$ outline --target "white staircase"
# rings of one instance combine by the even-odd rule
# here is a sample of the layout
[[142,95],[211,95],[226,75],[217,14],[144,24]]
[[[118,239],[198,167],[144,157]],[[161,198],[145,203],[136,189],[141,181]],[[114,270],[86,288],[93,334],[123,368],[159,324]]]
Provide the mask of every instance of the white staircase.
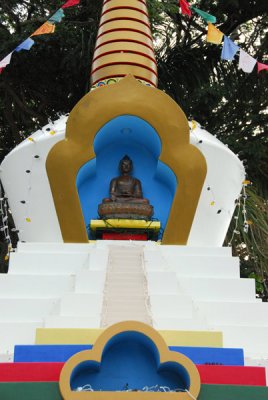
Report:
[[152,324],[156,329],[169,330],[200,330],[223,331],[224,347],[244,347],[246,356],[252,359],[268,359],[268,305],[255,298],[255,282],[251,279],[239,279],[239,260],[232,257],[229,248],[222,248],[171,246],[162,246],[154,242],[98,241],[90,244],[20,243],[16,253],[11,255],[9,273],[0,275],[0,360],[9,358],[15,344],[34,344],[35,331],[36,327],[63,328],[93,328],[104,327],[118,321],[133,319]]

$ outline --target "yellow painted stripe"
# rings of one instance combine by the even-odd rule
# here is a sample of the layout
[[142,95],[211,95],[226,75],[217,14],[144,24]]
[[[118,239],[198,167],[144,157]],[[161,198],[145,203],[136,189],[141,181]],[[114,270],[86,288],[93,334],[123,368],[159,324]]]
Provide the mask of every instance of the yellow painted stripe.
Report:
[[[36,333],[36,337],[35,344],[94,344],[99,335],[104,331],[101,329],[84,329],[72,328],[68,329],[58,328],[37,328]],[[222,332],[210,331],[174,331],[160,330],[159,332],[163,337],[168,346],[187,346],[210,347],[223,347],[223,339]]]
[[126,228],[145,229],[149,229],[158,231],[160,228],[160,221],[150,221],[140,220],[120,219],[109,219],[105,220],[91,220],[90,223],[90,228],[91,230],[95,230],[99,228]]

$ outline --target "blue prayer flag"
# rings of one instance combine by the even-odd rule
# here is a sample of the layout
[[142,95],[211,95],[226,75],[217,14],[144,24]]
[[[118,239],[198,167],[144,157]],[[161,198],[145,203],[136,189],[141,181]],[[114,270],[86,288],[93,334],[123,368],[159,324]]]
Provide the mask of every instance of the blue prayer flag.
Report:
[[62,8],[61,8],[49,18],[49,22],[61,22],[61,20],[65,17],[64,12]]
[[233,60],[236,53],[239,49],[239,46],[237,45],[230,39],[226,36],[224,36],[224,42],[221,55],[221,59],[226,60]]
[[30,50],[33,45],[36,42],[30,38],[27,39],[19,45],[16,47],[15,51],[18,52],[22,50]]

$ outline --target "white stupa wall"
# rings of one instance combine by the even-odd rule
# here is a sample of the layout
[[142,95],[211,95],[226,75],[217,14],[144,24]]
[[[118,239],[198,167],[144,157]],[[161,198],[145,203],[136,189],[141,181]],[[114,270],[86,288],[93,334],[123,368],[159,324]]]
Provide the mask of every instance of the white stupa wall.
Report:
[[[10,153],[4,160],[1,166],[1,178],[10,206],[16,227],[19,231],[19,237],[21,241],[32,242],[63,242],[62,236],[46,171],[46,159],[51,148],[59,141],[64,139],[65,135],[67,116],[63,116],[56,121],[45,126],[36,132],[29,138],[25,140]],[[241,162],[229,149],[213,136],[196,124],[196,128],[190,132],[190,140],[205,156],[207,163],[207,174],[188,241],[188,246],[222,246],[235,206],[235,201],[239,195],[245,175],[244,168]],[[25,204],[20,202],[25,200]]]

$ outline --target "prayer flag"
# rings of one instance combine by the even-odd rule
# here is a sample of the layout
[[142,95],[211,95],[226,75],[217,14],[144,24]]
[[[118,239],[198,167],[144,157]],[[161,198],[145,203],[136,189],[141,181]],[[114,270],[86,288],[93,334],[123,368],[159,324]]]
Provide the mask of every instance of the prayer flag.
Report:
[[66,8],[77,5],[80,3],[80,0],[69,0],[60,8]]
[[27,39],[18,46],[16,47],[15,51],[18,52],[22,50],[30,50],[33,45],[35,42],[30,38]]
[[224,34],[224,43],[222,49],[221,55],[221,59],[226,60],[233,60],[235,55],[239,49],[239,46],[237,45],[230,39],[226,36]]
[[0,74],[3,72],[4,68],[0,68]]
[[220,44],[222,42],[223,34],[220,30],[216,28],[213,24],[209,23],[208,22],[207,40],[208,42],[216,44]]
[[258,73],[262,70],[268,70],[268,65],[263,63],[257,62]]
[[55,22],[61,22],[61,20],[65,17],[64,12],[62,8],[59,9],[59,10],[50,17],[48,21],[52,23]]
[[255,59],[243,50],[241,49],[240,48],[239,64],[238,68],[243,70],[245,72],[250,73],[252,72],[257,61],[256,59]]
[[186,0],[179,0],[180,5],[182,14],[187,14],[185,15],[191,16],[191,12],[189,4]]
[[5,58],[0,61],[0,68],[4,68],[10,63],[11,57],[13,52],[12,52],[8,54]]
[[50,23],[47,21],[34,32],[31,36],[35,36],[38,35],[54,33],[55,29],[55,25]]
[[195,7],[193,6],[190,8],[193,10],[203,18],[206,22],[215,23],[216,23],[216,17]]

